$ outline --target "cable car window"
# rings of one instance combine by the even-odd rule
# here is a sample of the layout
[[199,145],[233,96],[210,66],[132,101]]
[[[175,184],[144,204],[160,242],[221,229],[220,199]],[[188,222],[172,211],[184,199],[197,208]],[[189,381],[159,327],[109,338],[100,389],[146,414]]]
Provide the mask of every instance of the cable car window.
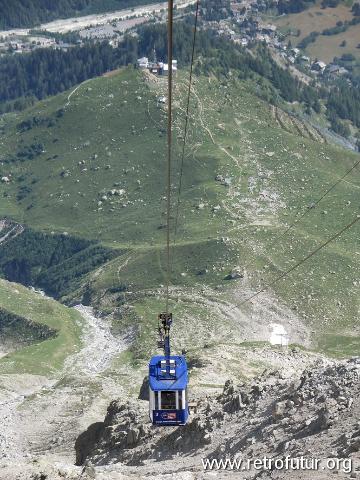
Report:
[[155,398],[155,408],[153,409],[158,410],[159,410],[159,398],[160,392],[156,392],[158,391],[154,392]]
[[176,392],[174,391],[162,391],[161,394],[161,409],[164,410],[175,410],[176,408]]
[[182,410],[184,408],[182,404],[182,399],[183,391],[179,391],[178,394],[179,405],[179,409]]

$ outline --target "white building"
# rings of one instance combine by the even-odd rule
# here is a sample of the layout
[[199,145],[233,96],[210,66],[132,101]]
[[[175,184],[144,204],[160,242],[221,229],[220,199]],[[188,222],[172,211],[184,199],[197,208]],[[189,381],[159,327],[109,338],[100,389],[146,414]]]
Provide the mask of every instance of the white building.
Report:
[[146,69],[149,68],[149,59],[147,57],[143,57],[137,60],[137,64],[138,68],[142,69]]
[[[169,67],[168,63],[164,63],[160,62],[159,65],[159,73],[162,75],[168,75],[169,71]],[[172,69],[173,73],[176,73],[178,69],[177,64],[177,60],[173,60],[172,63]]]
[[325,69],[327,65],[323,62],[322,61],[318,61],[314,63],[313,62],[311,69],[318,72],[324,72]]

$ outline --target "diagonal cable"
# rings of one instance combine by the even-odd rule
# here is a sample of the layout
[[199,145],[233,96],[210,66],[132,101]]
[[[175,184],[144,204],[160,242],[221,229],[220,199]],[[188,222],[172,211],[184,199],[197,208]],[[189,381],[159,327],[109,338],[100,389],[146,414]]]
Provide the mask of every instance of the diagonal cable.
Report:
[[199,14],[199,10],[200,0],[197,0],[196,4],[195,21],[193,35],[192,49],[190,70],[189,79],[187,100],[185,121],[184,134],[182,148],[181,160],[180,169],[179,186],[177,196],[176,211],[174,233],[174,245],[176,241],[178,227],[179,213],[180,209],[183,175],[184,167],[185,151],[187,140],[189,121],[190,103],[191,93],[193,74],[193,68],[194,64],[196,43],[198,22]]

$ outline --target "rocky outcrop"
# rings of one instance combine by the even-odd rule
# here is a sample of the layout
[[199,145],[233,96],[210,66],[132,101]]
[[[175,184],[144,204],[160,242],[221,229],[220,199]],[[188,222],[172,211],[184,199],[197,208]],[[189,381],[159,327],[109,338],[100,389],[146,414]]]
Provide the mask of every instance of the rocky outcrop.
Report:
[[138,398],[141,400],[149,401],[149,378],[147,375],[144,379],[140,389],[139,396]]
[[88,427],[88,429],[80,435],[77,439],[75,444],[76,458],[76,465],[79,466],[84,464],[88,456],[92,451],[97,443],[100,439],[104,431],[104,422],[96,422]]
[[242,456],[249,458],[261,458],[265,455],[275,457],[308,455],[319,458],[335,457],[344,458],[359,458],[360,440],[360,359],[354,359],[344,362],[321,362],[306,370],[300,377],[291,379],[285,378],[278,372],[267,372],[249,383],[235,385],[228,380],[221,395],[199,399],[197,413],[191,416],[187,426],[159,428],[152,426],[146,418],[146,404],[139,402],[133,405],[111,402],[104,422],[100,439],[87,456],[90,461],[98,465],[119,463],[130,466],[141,466],[148,461],[161,459],[176,463],[178,457],[189,466],[198,464],[202,458],[218,458]]
[[113,401],[108,408],[106,417],[104,422],[94,424],[85,432],[79,436],[75,444],[76,458],[77,465],[83,465],[88,458],[96,457],[98,462],[102,463],[106,463],[107,459],[115,456],[124,461],[130,462],[132,457],[130,450],[135,448],[148,437],[149,425],[145,423],[144,412],[142,408],[136,410],[136,406],[132,406],[130,402],[123,404],[117,401]]

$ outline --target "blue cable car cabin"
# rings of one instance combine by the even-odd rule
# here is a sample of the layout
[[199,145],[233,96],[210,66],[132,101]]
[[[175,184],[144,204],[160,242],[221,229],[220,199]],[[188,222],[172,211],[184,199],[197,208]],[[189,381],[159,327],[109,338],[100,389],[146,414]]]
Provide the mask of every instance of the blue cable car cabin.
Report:
[[187,391],[188,379],[187,364],[184,356],[155,356],[150,360],[149,367],[149,413],[152,423],[158,425],[185,425],[189,414],[188,410]]

